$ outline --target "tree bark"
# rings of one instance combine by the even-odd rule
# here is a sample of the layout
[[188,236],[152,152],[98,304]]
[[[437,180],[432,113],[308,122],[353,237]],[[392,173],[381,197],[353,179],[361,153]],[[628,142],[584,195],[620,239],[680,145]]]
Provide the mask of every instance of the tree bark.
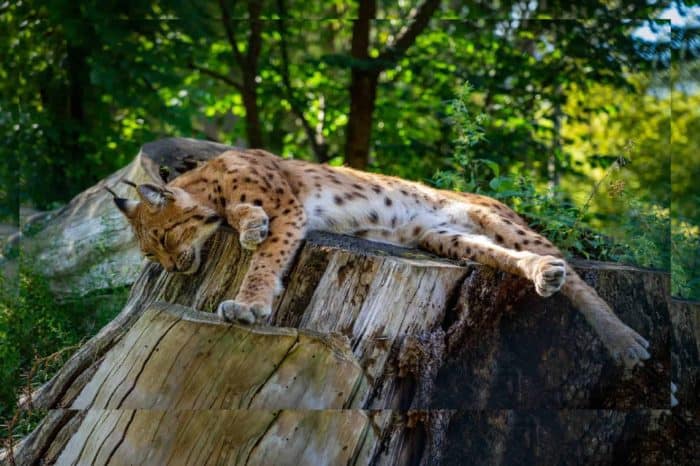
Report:
[[246,76],[244,79],[242,99],[246,112],[245,116],[247,141],[250,148],[264,148],[264,143],[262,134],[257,97],[257,84],[255,81],[255,76]]
[[374,109],[379,72],[378,68],[374,70],[369,60],[369,51],[371,24],[376,14],[376,0],[359,1],[358,10],[358,17],[353,23],[353,30],[351,46],[351,57],[353,62],[351,70],[350,99],[350,110],[346,132],[346,151],[345,160],[348,165],[354,168],[363,169],[367,167],[369,159],[369,148],[372,125],[372,116]]
[[257,89],[258,61],[262,44],[262,23],[260,18],[262,3],[255,0],[247,0],[249,32],[245,54],[239,49],[230,11],[225,0],[219,0],[219,5],[222,17],[222,21],[226,35],[230,45],[234,63],[239,67],[243,78],[241,93],[244,106],[246,110],[245,116],[247,141],[250,148],[263,148],[264,144],[257,97]]
[[[23,401],[24,406],[51,410],[35,431],[12,449],[18,464],[48,463],[65,464],[293,464],[544,464],[689,464],[697,454],[697,409],[698,303],[668,303],[668,274],[612,264],[577,262],[574,267],[613,307],[621,318],[651,341],[652,359],[628,374],[614,365],[591,330],[563,296],[540,299],[527,281],[475,263],[460,264],[424,253],[348,237],[311,233],[290,270],[284,292],[276,301],[269,325],[244,326],[225,323],[210,312],[220,300],[236,295],[250,258],[230,232],[219,232],[209,241],[203,269],[191,277],[165,273],[156,263],[144,267],[121,314],[85,344],[49,382]],[[671,370],[679,387],[680,409],[669,410]],[[186,140],[188,153],[197,154],[196,145]],[[166,144],[177,154],[177,140]]]
[[346,153],[345,160],[350,167],[362,170],[367,168],[369,161],[370,146],[373,117],[379,73],[371,70],[362,70],[353,68],[352,73],[350,91],[351,98],[350,111],[347,129]]
[[382,72],[397,61],[415,41],[418,35],[424,30],[433,14],[439,6],[441,0],[425,0],[418,9],[411,22],[399,35],[395,42],[391,44],[375,59],[371,59],[369,55],[371,24],[376,14],[376,0],[359,1],[358,10],[358,18],[354,21],[351,48],[351,58],[350,111],[346,131],[346,140],[345,161],[349,166],[359,169],[365,169],[369,163],[371,135],[378,82]]

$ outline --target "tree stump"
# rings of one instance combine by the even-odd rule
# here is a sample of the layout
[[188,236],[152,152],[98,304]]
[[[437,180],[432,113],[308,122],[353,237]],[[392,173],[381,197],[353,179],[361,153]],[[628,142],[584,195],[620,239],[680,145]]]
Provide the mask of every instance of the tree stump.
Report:
[[[697,456],[697,395],[694,386],[698,373],[698,305],[691,303],[668,303],[668,274],[612,264],[579,262],[573,265],[627,323],[651,341],[652,359],[628,374],[614,365],[589,327],[563,296],[540,299],[529,282],[474,263],[461,264],[418,251],[317,232],[311,234],[298,254],[285,282],[285,291],[276,301],[269,325],[247,326],[225,323],[211,312],[219,301],[235,296],[251,256],[240,248],[236,236],[220,231],[207,244],[204,265],[194,277],[168,274],[157,264],[145,264],[121,313],[86,344],[23,406],[50,410],[37,429],[12,450],[17,464],[312,464],[396,465],[401,464],[686,464]],[[669,409],[671,372],[679,384],[680,408]]]

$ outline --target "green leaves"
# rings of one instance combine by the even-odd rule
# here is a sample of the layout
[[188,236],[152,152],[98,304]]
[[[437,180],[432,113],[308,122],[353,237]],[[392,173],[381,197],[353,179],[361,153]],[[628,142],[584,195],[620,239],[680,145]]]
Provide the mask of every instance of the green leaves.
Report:
[[[259,118],[266,148],[283,156],[314,160],[321,153],[334,164],[343,164],[350,102],[350,70],[387,67],[380,77],[372,117],[370,169],[415,180],[433,180],[440,186],[509,196],[516,202],[570,203],[582,209],[592,185],[622,157],[628,162],[618,174],[630,195],[648,205],[668,205],[671,197],[669,147],[683,160],[693,160],[699,152],[688,135],[698,133],[697,92],[674,93],[674,137],[671,141],[670,99],[659,95],[669,79],[653,67],[665,66],[668,44],[643,44],[631,34],[638,23],[619,21],[620,17],[651,18],[666,5],[633,0],[617,7],[593,1],[551,5],[533,4],[527,21],[505,21],[523,4],[476,2],[466,9],[445,4],[403,56],[388,63],[351,58],[352,23],[359,3],[352,1],[314,2],[288,0],[262,3],[260,51],[255,78]],[[0,216],[17,219],[19,202],[44,209],[60,204],[133,158],[144,141],[174,135],[212,139],[235,144],[246,143],[246,109],[241,89],[244,68],[236,62],[217,2],[123,2],[118,5],[51,0],[43,3],[9,2],[0,17],[0,26],[9,33],[0,36],[4,67],[0,67],[0,115],[1,157],[12,162],[0,166]],[[408,25],[406,19],[420,1],[379,3],[369,51],[383,50]],[[586,209],[585,221],[592,228],[615,237],[626,214],[622,203],[602,189]],[[696,220],[698,200],[691,193],[698,175],[687,168],[674,171],[675,206]],[[252,27],[246,2],[233,2],[230,13],[237,47],[245,55]],[[546,193],[552,185],[562,192],[541,200],[517,183],[522,175],[531,180],[534,192]],[[671,73],[672,80],[692,90],[692,71]],[[682,31],[673,31],[673,53],[679,54],[683,45]],[[585,241],[570,242],[574,250],[599,247]],[[587,21],[540,20],[585,15]],[[625,149],[628,140],[635,140],[635,150]]]
[[[633,174],[627,171],[630,163],[640,163],[645,158],[637,151],[631,135],[623,134],[620,154],[587,154],[586,165],[587,169],[604,170],[593,183],[587,179],[581,184],[573,182],[580,174],[559,185],[548,182],[534,171],[525,171],[504,166],[489,158],[479,157],[485,140],[483,125],[494,121],[494,117],[487,117],[482,113],[475,117],[472,109],[475,93],[471,86],[466,85],[456,92],[457,98],[447,103],[449,119],[455,133],[459,135],[450,162],[450,168],[437,171],[433,179],[436,185],[442,188],[483,193],[503,201],[514,208],[537,230],[541,232],[568,254],[590,259],[611,260],[668,270],[670,254],[668,209],[660,208],[652,202],[645,201],[628,191],[627,183]],[[551,150],[551,158],[557,161],[561,176],[567,176],[562,169],[568,166],[565,150],[558,146]],[[582,150],[571,144],[575,141],[571,139],[564,146],[573,151]],[[606,202],[607,210],[601,210],[598,206],[601,201]],[[685,279],[684,284],[693,282]]]

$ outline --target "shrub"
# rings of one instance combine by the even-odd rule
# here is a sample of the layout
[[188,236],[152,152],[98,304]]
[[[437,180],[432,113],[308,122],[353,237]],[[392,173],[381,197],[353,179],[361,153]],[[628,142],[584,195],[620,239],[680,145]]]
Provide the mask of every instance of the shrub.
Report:
[[[559,187],[537,179],[534,174],[507,174],[497,161],[477,156],[477,147],[484,139],[483,125],[489,118],[483,113],[474,115],[470,112],[468,103],[473,89],[466,84],[448,106],[449,121],[458,136],[449,169],[438,171],[434,177],[434,183],[440,188],[480,193],[502,200],[513,208],[530,223],[531,227],[550,239],[567,255],[599,260],[609,260],[670,270],[669,211],[633,198],[627,193],[625,181],[617,176],[630,161],[624,156],[614,158],[608,165],[599,181],[592,184],[583,205],[577,205],[569,194]],[[602,214],[591,211],[591,202],[595,197],[606,194],[610,202],[617,202],[625,211],[625,216],[605,219],[610,226],[605,234],[596,231],[593,220],[600,220]]]
[[0,278],[0,419],[3,425],[0,429],[0,438],[25,435],[34,425],[30,420],[38,418],[30,413],[24,413],[13,420],[13,416],[20,391],[26,393],[50,378],[85,340],[94,334],[117,314],[126,300],[128,287],[92,293],[86,296],[58,299],[51,290],[45,277],[35,270],[28,260],[20,256],[18,278],[14,281]]

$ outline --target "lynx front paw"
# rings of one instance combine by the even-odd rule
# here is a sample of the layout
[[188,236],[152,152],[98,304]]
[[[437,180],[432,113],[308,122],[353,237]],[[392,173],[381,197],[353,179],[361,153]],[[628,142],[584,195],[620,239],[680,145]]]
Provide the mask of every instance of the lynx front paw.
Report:
[[232,300],[225,300],[220,303],[217,308],[217,314],[225,320],[231,322],[240,322],[250,324],[267,318],[271,313],[271,307],[263,303],[243,303]]
[[624,364],[629,370],[639,364],[643,364],[642,361],[650,358],[650,353],[646,350],[649,346],[649,342],[635,331],[621,322],[617,323],[611,323],[601,335],[603,342],[611,355],[616,362]]
[[239,239],[242,247],[248,250],[254,250],[267,238],[269,230],[269,224],[267,215],[263,212],[261,216],[256,216],[242,223]]
[[565,282],[566,276],[566,263],[561,259],[551,256],[542,256],[531,262],[531,268],[532,278],[537,293],[544,297],[548,297],[559,291]]

